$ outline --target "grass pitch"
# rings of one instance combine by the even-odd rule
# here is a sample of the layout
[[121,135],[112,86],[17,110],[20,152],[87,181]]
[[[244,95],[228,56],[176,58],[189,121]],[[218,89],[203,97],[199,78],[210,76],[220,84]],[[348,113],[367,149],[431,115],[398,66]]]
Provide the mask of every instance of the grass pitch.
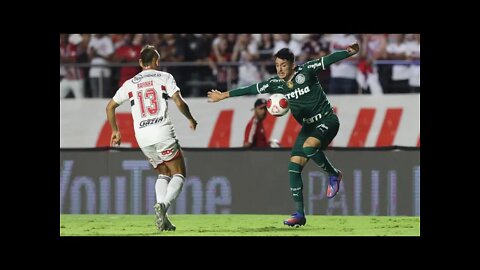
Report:
[[313,215],[307,216],[307,225],[298,228],[290,227],[283,225],[283,220],[288,217],[284,215],[222,215],[171,215],[170,220],[177,226],[177,231],[166,231],[160,232],[155,228],[155,215],[60,215],[60,236],[420,236],[420,217],[375,216],[327,216]]

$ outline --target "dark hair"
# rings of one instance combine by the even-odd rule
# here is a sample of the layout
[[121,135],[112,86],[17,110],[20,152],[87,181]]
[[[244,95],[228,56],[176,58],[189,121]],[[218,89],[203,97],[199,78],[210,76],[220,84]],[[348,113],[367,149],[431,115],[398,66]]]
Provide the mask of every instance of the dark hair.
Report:
[[158,57],[155,46],[150,45],[146,45],[141,51],[141,60],[143,64],[144,65],[148,65],[158,58]]
[[282,48],[274,55],[276,59],[277,58],[278,58],[289,61],[293,63],[295,58],[293,52],[288,48]]

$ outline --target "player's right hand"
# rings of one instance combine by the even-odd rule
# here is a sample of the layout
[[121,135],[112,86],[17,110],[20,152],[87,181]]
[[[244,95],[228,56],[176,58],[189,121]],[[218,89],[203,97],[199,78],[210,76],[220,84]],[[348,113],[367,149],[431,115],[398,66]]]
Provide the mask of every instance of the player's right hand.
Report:
[[190,124],[189,122],[190,130],[191,128],[194,132],[196,129],[196,127],[198,123],[197,122],[195,119],[193,119],[189,120]]
[[207,95],[208,97],[208,102],[216,102],[221,100],[224,99],[222,92],[219,91],[215,89],[210,90],[212,91],[208,91]]
[[115,131],[117,132],[112,132],[110,144],[112,147],[117,146],[119,146],[121,143],[121,135],[119,131]]

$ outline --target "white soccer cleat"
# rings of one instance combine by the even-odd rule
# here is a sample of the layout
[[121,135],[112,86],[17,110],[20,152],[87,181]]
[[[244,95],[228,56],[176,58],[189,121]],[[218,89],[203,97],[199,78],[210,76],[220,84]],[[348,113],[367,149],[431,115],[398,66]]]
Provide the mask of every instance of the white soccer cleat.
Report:
[[164,203],[156,203],[154,206],[154,208],[156,216],[156,222],[157,228],[161,231],[165,230],[165,226],[167,221],[166,214],[167,209]]

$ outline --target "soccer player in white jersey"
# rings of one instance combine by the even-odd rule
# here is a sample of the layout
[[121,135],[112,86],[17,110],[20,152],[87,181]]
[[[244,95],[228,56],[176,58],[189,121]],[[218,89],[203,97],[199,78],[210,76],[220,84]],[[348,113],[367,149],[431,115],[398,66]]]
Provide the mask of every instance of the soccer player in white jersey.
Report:
[[118,106],[126,101],[130,101],[136,139],[142,151],[159,174],[155,185],[156,201],[154,207],[156,215],[156,223],[159,230],[176,230],[175,226],[170,222],[166,213],[169,207],[181,192],[186,174],[186,170],[181,148],[175,135],[174,127],[168,115],[168,108],[166,99],[172,98],[177,107],[186,117],[189,121],[189,125],[192,130],[196,129],[197,124],[182,96],[173,76],[166,72],[157,71],[160,55],[154,46],[148,45],[142,49],[139,64],[144,70],[124,83],[109,102],[106,109],[108,119],[112,129],[111,146],[120,145],[121,137],[115,118],[115,110]]

